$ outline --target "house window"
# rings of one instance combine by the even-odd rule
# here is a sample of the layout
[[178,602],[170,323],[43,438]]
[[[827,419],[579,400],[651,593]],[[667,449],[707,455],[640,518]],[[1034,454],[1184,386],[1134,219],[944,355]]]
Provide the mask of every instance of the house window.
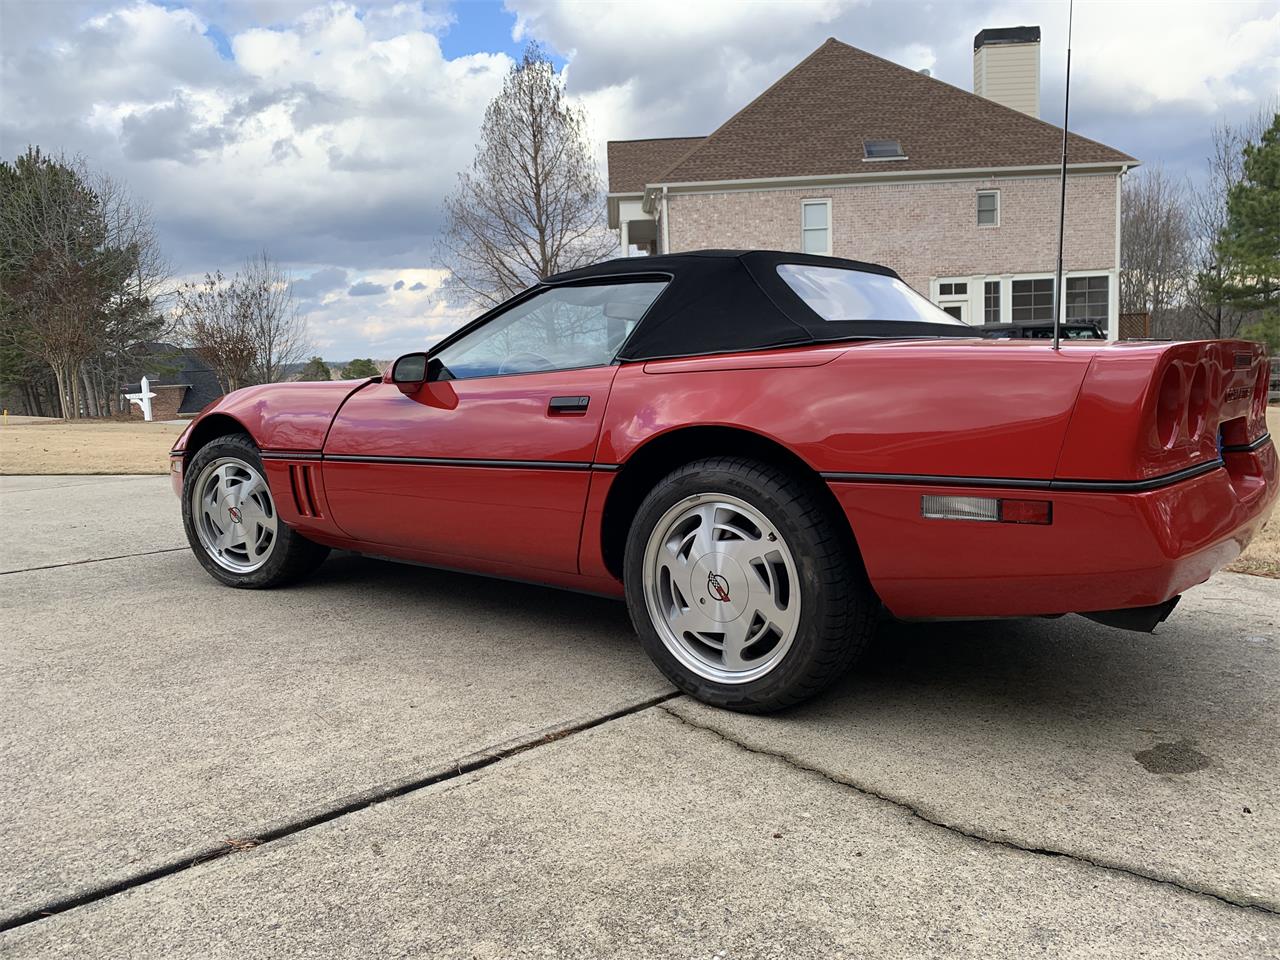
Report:
[[831,255],[831,200],[804,200],[802,204],[802,251],[808,254]]
[[1103,324],[1107,323],[1109,311],[1109,277],[1104,276],[1074,277],[1067,278],[1065,282],[1066,310],[1066,321],[1090,321]]
[[1053,290],[1054,282],[1052,278],[1038,279],[1013,280],[1011,284],[1012,304],[1012,321],[1017,322],[1032,320],[1053,320]]
[[871,160],[890,160],[907,159],[903,152],[899,141],[893,140],[864,140],[864,161]]
[[1000,322],[1000,281],[985,281],[984,286],[984,322],[989,323]]
[[977,222],[979,226],[999,226],[999,191],[990,191],[988,192],[978,192],[977,197]]
[[939,297],[962,296],[967,296],[967,282],[947,282],[939,284]]

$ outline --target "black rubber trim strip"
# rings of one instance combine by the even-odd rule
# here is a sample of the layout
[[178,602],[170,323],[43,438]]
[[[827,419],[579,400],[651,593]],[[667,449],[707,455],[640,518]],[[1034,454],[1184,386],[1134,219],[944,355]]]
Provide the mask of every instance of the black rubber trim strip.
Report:
[[621,469],[621,464],[608,464],[579,461],[509,460],[463,458],[398,457],[392,456],[326,454],[317,452],[262,451],[260,455],[265,460],[283,460],[384,463],[396,464],[514,469],[593,470],[611,472]]
[[942,476],[906,474],[872,473],[823,472],[822,478],[830,482],[850,482],[884,484],[903,484],[937,486],[977,486],[986,487],[1046,489],[1050,487],[1051,481],[1045,480],[1003,478]]
[[327,454],[322,457],[324,461],[363,463],[468,467],[514,469],[590,470],[593,465],[589,462],[504,460],[457,458],[428,458],[362,455],[341,455]]
[[1224,445],[1222,449],[1224,453],[1246,453],[1253,452],[1259,449],[1272,439],[1268,431],[1248,444],[1228,445]]
[[1206,474],[1224,466],[1222,459],[1215,459],[1164,475],[1141,480],[1123,481],[1076,480],[1045,480],[1006,478],[940,476],[901,474],[851,473],[822,473],[823,479],[832,482],[857,482],[868,483],[1030,489],[1072,492],[1141,492],[1157,489]]
[[288,451],[265,450],[260,453],[262,460],[299,460],[314,461],[323,459],[323,453],[316,451]]
[[1143,492],[1149,490],[1158,489],[1207,474],[1223,467],[1225,463],[1219,458],[1161,476],[1133,481],[1054,480],[1051,484],[1053,490],[1112,492]]

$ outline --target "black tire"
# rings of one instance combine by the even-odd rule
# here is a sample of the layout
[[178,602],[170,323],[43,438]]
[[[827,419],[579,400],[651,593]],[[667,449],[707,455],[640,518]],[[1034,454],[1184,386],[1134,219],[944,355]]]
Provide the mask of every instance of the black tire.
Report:
[[[664,674],[682,691],[710,705],[743,712],[764,713],[789,708],[819,693],[847,672],[872,637],[881,607],[849,536],[846,524],[812,482],[765,463],[737,457],[716,457],[685,464],[661,480],[640,504],[628,534],[624,564],[624,580],[629,613],[646,652]],[[793,554],[801,597],[799,622],[789,648],[775,666],[763,676],[741,683],[724,683],[698,675],[670,652],[650,614],[644,581],[647,546],[657,524],[680,502],[694,495],[729,495],[748,504],[776,527]]]
[[282,521],[277,522],[276,539],[269,557],[264,564],[251,572],[240,573],[220,565],[205,549],[196,530],[192,506],[194,485],[207,465],[220,458],[232,457],[247,463],[262,477],[266,476],[258,448],[246,434],[231,434],[213,440],[198,451],[186,468],[182,501],[182,513],[185,531],[190,546],[198,561],[213,578],[227,586],[246,589],[260,589],[281,586],[306,577],[320,565],[329,553],[329,548],[306,539]]

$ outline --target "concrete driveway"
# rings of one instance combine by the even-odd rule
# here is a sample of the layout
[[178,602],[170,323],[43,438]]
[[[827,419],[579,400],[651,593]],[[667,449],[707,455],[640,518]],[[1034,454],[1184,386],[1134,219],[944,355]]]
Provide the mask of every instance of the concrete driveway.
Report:
[[166,478],[4,478],[0,491],[0,953],[22,957],[219,957],[424,955],[452,957],[1161,956],[1277,957],[1280,945],[1280,582],[1226,574],[1192,592],[1155,637],[1124,634],[1075,618],[1043,622],[885,627],[867,664],[824,699],[779,717],[737,717],[676,696],[640,652],[621,605],[552,591],[338,555],[307,585],[263,594],[218,588],[188,554]]

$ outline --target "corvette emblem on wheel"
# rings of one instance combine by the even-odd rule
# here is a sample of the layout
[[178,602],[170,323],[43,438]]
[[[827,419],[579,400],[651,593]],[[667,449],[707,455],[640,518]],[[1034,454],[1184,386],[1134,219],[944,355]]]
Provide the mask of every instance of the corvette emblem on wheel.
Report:
[[731,598],[730,596],[728,582],[724,577],[712,572],[708,576],[707,587],[709,595],[714,599],[721,602],[729,602]]
[[237,507],[231,507],[227,510],[231,521],[237,524],[241,522],[241,510]]

